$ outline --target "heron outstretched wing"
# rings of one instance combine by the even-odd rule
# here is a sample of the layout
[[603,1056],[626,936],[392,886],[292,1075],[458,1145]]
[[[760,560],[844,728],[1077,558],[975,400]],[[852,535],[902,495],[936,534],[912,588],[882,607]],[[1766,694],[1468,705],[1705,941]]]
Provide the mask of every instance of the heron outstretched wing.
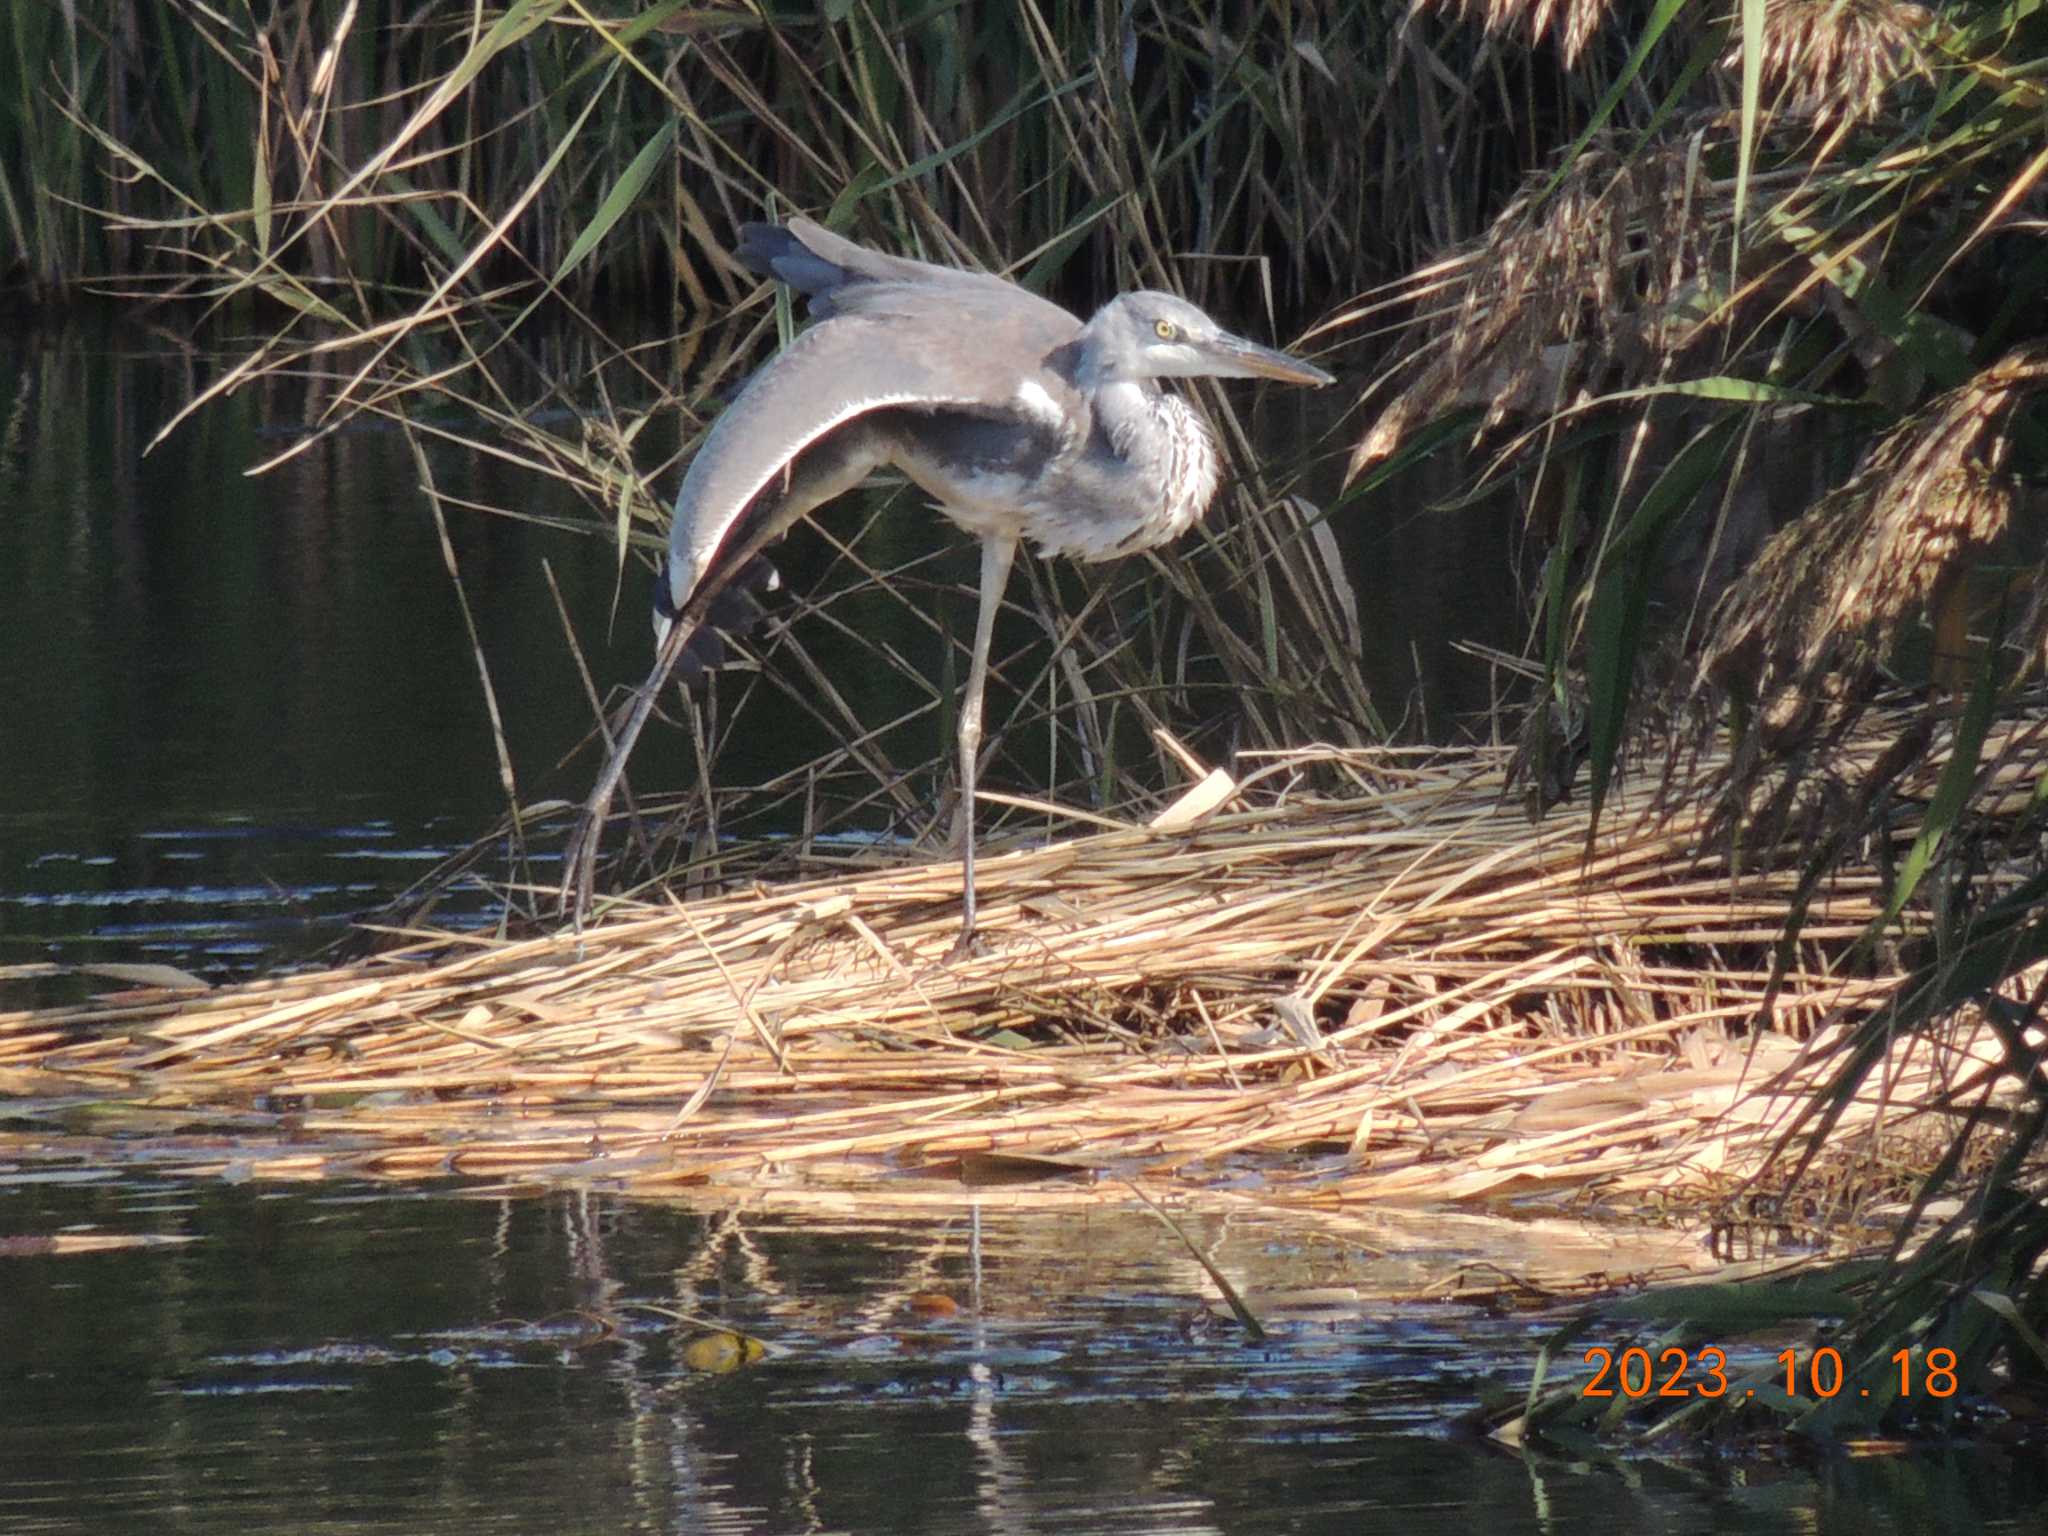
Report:
[[684,477],[671,528],[668,576],[673,604],[680,611],[729,546],[777,535],[812,508],[855,485],[890,456],[891,439],[870,420],[883,410],[951,411],[991,416],[1016,412],[1018,391],[1027,383],[1058,386],[1044,361],[1081,331],[1077,318],[998,279],[936,291],[931,283],[888,280],[854,283],[860,300],[804,332],[756,375],[710,429]]

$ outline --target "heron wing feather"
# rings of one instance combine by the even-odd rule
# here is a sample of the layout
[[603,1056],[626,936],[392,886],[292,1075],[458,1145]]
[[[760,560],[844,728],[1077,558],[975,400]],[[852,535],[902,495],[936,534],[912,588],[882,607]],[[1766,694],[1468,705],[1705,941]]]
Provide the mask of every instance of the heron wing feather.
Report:
[[1079,321],[1056,306],[1017,308],[1007,298],[1020,290],[956,293],[942,303],[899,282],[872,284],[873,303],[813,326],[752,377],[738,399],[717,419],[690,465],[677,498],[671,530],[668,575],[679,611],[734,538],[752,539],[769,518],[777,535],[818,504],[854,485],[891,457],[887,436],[845,430],[875,413],[889,409],[954,410],[994,415],[1015,410],[1019,388],[1042,377],[1043,356],[1078,333]]
[[809,219],[793,218],[785,225],[744,225],[737,255],[750,269],[788,284],[811,299],[811,314],[818,319],[861,313],[892,312],[901,301],[901,290],[916,291],[925,306],[981,300],[1021,316],[1042,310],[1035,318],[1047,325],[1065,324],[1078,331],[1079,322],[1064,309],[997,275],[932,264],[875,251],[834,234]]

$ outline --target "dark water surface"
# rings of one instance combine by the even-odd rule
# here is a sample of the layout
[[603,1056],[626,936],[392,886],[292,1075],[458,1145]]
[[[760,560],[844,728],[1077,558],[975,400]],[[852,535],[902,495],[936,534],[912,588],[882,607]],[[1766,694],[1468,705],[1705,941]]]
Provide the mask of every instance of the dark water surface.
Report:
[[[1792,1466],[1700,1460],[1523,1458],[1446,1429],[1487,1390],[1525,1385],[1543,1325],[1446,1306],[1340,1304],[1341,1286],[1378,1262],[1365,1246],[1272,1217],[1189,1219],[1193,1232],[1241,1282],[1317,1283],[1323,1306],[1253,1348],[1204,1306],[1206,1284],[1174,1237],[1147,1213],[986,1211],[977,1243],[967,1204],[911,1222],[861,1217],[858,1199],[779,1212],[768,1205],[704,1213],[569,1194],[530,1197],[0,1180],[0,1232],[149,1233],[197,1241],[139,1252],[0,1259],[0,1531],[97,1532],[1363,1532],[1917,1532],[2039,1529],[2048,1512],[2048,1469],[1985,1452]],[[692,1368],[676,1313],[747,1332],[769,1344],[768,1358],[722,1375]],[[934,1318],[911,1301],[937,1294],[960,1309]]]
[[[211,366],[141,329],[89,318],[0,338],[0,925],[0,962],[162,960],[219,980],[310,953],[352,915],[403,889],[448,851],[487,831],[504,808],[486,710],[455,596],[404,440],[387,430],[344,433],[261,479],[242,471],[290,444],[273,426],[300,420],[307,407],[288,390],[250,388],[202,412],[144,458],[147,441],[214,372]],[[612,563],[594,541],[479,515],[450,526],[518,762],[535,776],[576,741],[587,720],[542,576],[547,560],[580,615],[604,614],[612,589]],[[448,453],[451,489],[502,503],[533,495],[479,456]]]

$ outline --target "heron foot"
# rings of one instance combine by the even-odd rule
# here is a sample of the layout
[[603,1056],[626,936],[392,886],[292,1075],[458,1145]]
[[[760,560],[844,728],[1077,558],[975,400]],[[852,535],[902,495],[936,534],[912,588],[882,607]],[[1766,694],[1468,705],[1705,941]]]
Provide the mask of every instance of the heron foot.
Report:
[[971,922],[965,925],[944,958],[944,963],[951,964],[961,960],[987,954],[987,949]]

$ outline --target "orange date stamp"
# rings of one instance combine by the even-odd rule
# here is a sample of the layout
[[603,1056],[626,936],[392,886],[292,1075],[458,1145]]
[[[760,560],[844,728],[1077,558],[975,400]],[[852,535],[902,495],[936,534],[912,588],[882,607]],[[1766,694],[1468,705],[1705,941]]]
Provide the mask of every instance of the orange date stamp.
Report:
[[[1581,1396],[1599,1398],[1721,1398],[1733,1391],[1754,1398],[1756,1387],[1739,1387],[1728,1379],[1728,1356],[1718,1344],[1690,1349],[1674,1346],[1655,1352],[1637,1345],[1617,1351],[1603,1345],[1586,1349],[1583,1359],[1596,1373],[1582,1388]],[[1826,1345],[1804,1352],[1792,1347],[1778,1353],[1786,1396],[1828,1399],[1841,1395],[1848,1386],[1848,1373],[1840,1351]],[[1919,1353],[1903,1348],[1891,1355],[1889,1363],[1897,1368],[1898,1397],[1952,1398],[1958,1391],[1958,1359],[1953,1349],[1937,1347]],[[1854,1389],[1861,1398],[1873,1395],[1868,1385]]]

